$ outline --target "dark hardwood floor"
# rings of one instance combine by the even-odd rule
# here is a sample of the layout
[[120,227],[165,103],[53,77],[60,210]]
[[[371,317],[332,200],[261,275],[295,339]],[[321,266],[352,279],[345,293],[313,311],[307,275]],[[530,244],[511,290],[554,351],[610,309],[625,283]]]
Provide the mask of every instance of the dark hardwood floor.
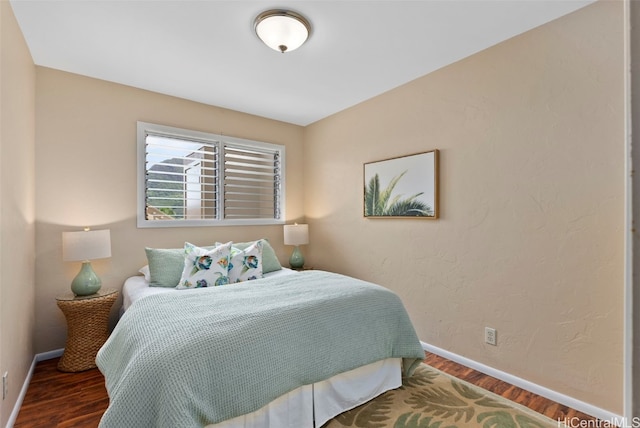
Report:
[[[430,365],[444,372],[527,407],[554,420],[567,421],[567,424],[573,426],[602,426],[600,425],[594,425],[596,418],[550,400],[505,382],[449,360],[432,353],[426,353],[425,363]],[[582,424],[578,421],[586,421]],[[588,421],[594,421],[590,425]]]
[[[97,427],[101,417],[108,404],[108,400],[103,377],[97,368],[79,373],[63,373],[56,369],[58,358],[38,363],[14,427],[73,428]],[[425,359],[426,363],[445,372],[528,407],[554,420],[593,420],[594,418],[481,373],[436,355],[428,353]],[[595,426],[586,424],[572,426]]]
[[108,405],[108,398],[104,383],[104,378],[98,369],[93,369],[77,373],[65,373],[57,370],[58,358],[37,363],[26,395],[14,427],[45,427],[49,428],[76,427],[97,427],[101,417]]

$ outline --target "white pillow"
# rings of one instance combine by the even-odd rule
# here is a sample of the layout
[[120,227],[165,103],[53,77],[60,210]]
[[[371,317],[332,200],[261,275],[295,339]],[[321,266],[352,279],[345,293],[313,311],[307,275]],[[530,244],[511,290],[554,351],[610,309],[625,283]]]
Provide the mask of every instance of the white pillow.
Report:
[[141,268],[140,268],[138,272],[144,275],[145,280],[148,282],[149,282],[150,278],[150,269],[148,265],[146,265]]
[[184,268],[179,282],[176,289],[184,289],[210,287],[224,285],[229,283],[229,276],[228,278],[231,242],[226,243],[209,250],[201,248],[187,242],[185,244]]
[[231,247],[231,258],[229,268],[229,279],[230,283],[234,283],[263,278],[263,244],[260,239],[244,249],[240,249],[235,247]]

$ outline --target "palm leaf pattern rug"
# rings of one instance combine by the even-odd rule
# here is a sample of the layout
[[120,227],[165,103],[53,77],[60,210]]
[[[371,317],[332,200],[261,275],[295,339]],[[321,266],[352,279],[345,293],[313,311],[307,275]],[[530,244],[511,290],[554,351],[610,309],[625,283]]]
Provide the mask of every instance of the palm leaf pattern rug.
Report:
[[453,377],[425,364],[420,364],[412,377],[403,378],[403,384],[400,388],[389,391],[358,407],[339,415],[325,424],[323,428],[461,428],[473,427],[492,428],[558,428],[558,422],[490,392]]

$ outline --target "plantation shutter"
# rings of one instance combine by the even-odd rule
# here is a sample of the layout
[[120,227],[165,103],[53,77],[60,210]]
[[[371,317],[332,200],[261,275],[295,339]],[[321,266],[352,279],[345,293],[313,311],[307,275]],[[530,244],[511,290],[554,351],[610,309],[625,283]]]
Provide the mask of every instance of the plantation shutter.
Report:
[[254,219],[280,219],[281,178],[281,166],[280,151],[226,143],[224,147],[224,218],[233,220]]
[[283,224],[285,188],[285,146],[281,145],[147,123],[137,122],[138,172],[138,198],[137,221],[138,227],[173,227]]
[[183,139],[173,136],[147,134],[145,141],[145,186],[146,190],[145,201],[146,220],[173,220],[218,219],[218,169],[219,143],[214,141],[199,141],[195,139]]

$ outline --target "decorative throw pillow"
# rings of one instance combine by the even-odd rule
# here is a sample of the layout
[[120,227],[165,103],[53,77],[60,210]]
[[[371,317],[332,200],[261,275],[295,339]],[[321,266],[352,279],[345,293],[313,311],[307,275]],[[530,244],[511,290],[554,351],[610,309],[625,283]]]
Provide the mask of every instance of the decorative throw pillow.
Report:
[[231,242],[216,247],[212,250],[201,248],[187,242],[184,249],[184,266],[180,280],[176,288],[184,289],[210,287],[224,285],[229,283],[229,277],[228,277]]
[[[266,238],[258,240],[263,243],[263,254],[262,258],[263,266],[263,274],[264,274],[283,269],[273,249]],[[245,249],[257,241],[250,241],[248,242],[234,242],[233,247],[241,250]]]
[[232,246],[231,251],[231,257],[229,267],[229,282],[234,283],[263,278],[263,245],[262,241],[256,241],[251,245],[242,250]]
[[[184,264],[184,248],[168,249],[149,248],[145,248],[150,273],[149,276],[149,287],[169,287],[174,288],[180,280]],[[217,246],[202,247],[208,249],[213,249]]]

